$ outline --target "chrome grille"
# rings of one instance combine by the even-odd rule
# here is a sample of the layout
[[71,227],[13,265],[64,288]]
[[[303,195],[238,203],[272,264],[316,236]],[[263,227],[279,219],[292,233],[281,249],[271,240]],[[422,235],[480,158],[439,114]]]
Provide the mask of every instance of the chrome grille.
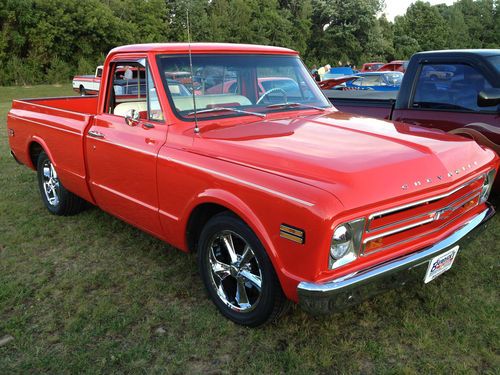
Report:
[[445,228],[471,209],[479,204],[481,189],[486,175],[481,175],[451,191],[432,198],[397,207],[370,215],[363,238],[361,255],[367,255],[399,245],[422,237],[429,236]]

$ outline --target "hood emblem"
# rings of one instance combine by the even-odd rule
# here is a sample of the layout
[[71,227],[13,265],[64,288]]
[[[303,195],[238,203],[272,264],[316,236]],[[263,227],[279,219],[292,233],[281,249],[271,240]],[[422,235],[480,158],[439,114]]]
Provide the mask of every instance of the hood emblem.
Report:
[[[416,188],[421,187],[425,185],[431,184],[435,179],[441,182],[444,178],[443,175],[438,175],[434,177],[427,177],[423,179],[419,180],[413,181],[413,183],[406,183],[401,186],[401,190],[408,190],[412,186]],[[462,171],[465,172],[472,169],[473,167],[478,165],[477,161],[475,161],[471,164],[468,164],[452,171],[447,171],[447,178],[451,178],[456,175],[460,175]]]

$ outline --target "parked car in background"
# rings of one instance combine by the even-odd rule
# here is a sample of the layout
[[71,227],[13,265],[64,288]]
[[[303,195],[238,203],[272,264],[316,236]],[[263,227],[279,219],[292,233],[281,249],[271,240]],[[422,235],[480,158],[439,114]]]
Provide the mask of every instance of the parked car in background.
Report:
[[167,79],[174,80],[186,85],[191,85],[192,83],[191,72],[186,72],[179,71],[175,72],[165,72],[165,76]]
[[404,73],[406,71],[409,62],[405,60],[395,60],[382,66],[377,70],[380,71],[396,71]]
[[452,65],[439,64],[441,65],[429,65],[425,70],[422,76],[422,79],[426,79],[432,81],[442,80],[447,81],[451,80],[454,75],[456,71],[455,67]]
[[[285,92],[288,97],[295,97],[300,96],[300,88],[296,81],[290,78],[284,77],[263,77],[257,79],[259,94],[262,94],[273,89],[277,90],[279,92]],[[237,93],[239,90],[238,84],[236,79],[231,79],[218,84],[206,89],[207,94]]]
[[399,91],[403,77],[403,73],[397,72],[370,72],[368,73],[360,73],[353,76],[342,77],[335,79],[325,80],[319,83],[320,88],[327,90],[336,90],[351,91],[355,90],[388,91]]
[[[452,266],[462,243],[496,212],[487,201],[500,161],[493,151],[465,138],[415,126],[373,119],[337,111],[321,92],[295,51],[269,46],[202,43],[134,44],[113,49],[106,58],[99,96],[14,100],[7,122],[10,150],[15,159],[37,171],[41,198],[48,211],[57,215],[77,214],[89,202],[184,251],[197,252],[200,276],[212,301],[223,315],[241,325],[256,326],[277,319],[287,308],[287,300],[298,301],[307,312],[325,313],[349,307],[372,295],[402,284],[417,275],[422,283],[430,282]],[[239,82],[234,93],[210,94],[201,86],[199,95],[172,95],[168,72],[192,70],[196,72],[215,71]],[[135,68],[137,80],[144,77],[146,89],[131,95],[117,90],[120,74],[116,74],[120,68]],[[299,90],[290,92],[272,85],[262,93],[256,83],[263,77],[293,78]],[[64,225],[46,230],[64,231]],[[22,194],[9,199],[24,199]]]
[[393,120],[426,127],[434,128],[475,139],[478,143],[487,146],[500,153],[500,49],[492,50],[466,50],[423,52],[413,55],[403,78],[399,92],[387,93],[365,92],[362,96],[352,93],[333,90],[324,92],[339,110],[360,115]]
[[73,78],[72,84],[73,90],[77,92],[81,95],[94,94],[98,94],[103,69],[103,65],[97,67],[94,75],[78,75]]
[[325,80],[337,78],[345,76],[350,76],[354,74],[355,73],[353,69],[349,67],[335,67],[330,69],[328,73],[324,74],[322,77],[322,81]]
[[386,63],[378,62],[370,62],[372,63],[367,63],[363,64],[359,72],[361,73],[366,72],[371,72],[376,71]]

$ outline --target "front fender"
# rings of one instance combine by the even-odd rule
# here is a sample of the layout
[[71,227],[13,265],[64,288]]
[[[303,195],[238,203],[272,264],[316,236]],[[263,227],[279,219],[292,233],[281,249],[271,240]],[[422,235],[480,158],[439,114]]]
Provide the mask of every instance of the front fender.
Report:
[[[183,233],[186,233],[188,225],[189,219],[196,208],[203,204],[216,204],[226,208],[241,218],[253,231],[263,245],[270,259],[284,289],[286,288],[284,284],[288,284],[288,280],[291,275],[288,275],[286,270],[268,231],[263,223],[255,212],[244,201],[234,194],[226,190],[209,188],[199,193],[187,206],[184,214],[181,215],[180,225],[183,229]],[[186,236],[184,245],[187,250],[188,247]]]

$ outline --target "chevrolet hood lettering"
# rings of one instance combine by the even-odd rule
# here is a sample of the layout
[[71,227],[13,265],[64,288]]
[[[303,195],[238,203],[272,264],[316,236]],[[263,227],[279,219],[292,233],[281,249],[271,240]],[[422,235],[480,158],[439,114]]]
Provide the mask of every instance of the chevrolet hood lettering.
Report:
[[[448,178],[451,178],[455,175],[453,174],[458,175],[463,172],[466,172],[470,170],[473,170],[473,166],[477,166],[479,164],[475,160],[472,164],[470,163],[465,166],[463,166],[459,169],[455,169],[454,173],[452,172],[448,172],[447,175]],[[413,183],[414,187],[419,187],[423,186],[422,181],[418,180]],[[433,183],[434,180],[429,177],[425,179],[425,183],[429,184]],[[408,190],[410,185],[408,184],[403,184],[401,187],[402,190]],[[443,175],[439,175],[435,177],[437,180],[442,181],[443,179]]]

